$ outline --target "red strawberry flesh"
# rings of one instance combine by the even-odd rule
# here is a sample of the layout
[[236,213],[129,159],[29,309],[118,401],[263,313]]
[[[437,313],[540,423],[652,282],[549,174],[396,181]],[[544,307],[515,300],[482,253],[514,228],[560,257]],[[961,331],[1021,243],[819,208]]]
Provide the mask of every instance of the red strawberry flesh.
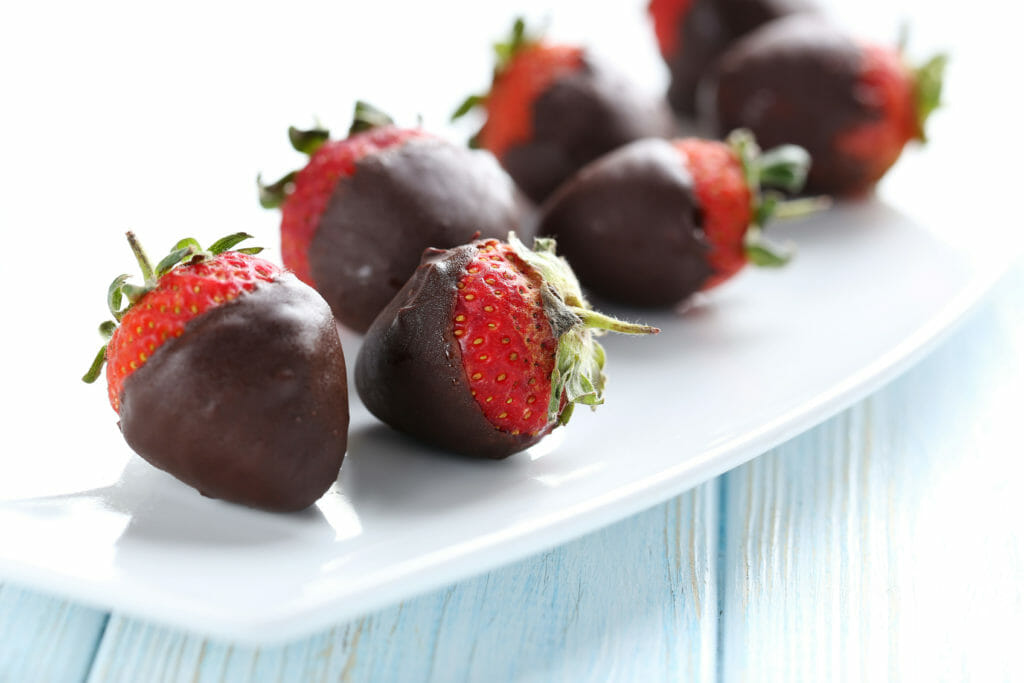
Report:
[[653,20],[656,37],[661,54],[667,58],[675,54],[679,47],[680,29],[680,23],[693,4],[693,0],[651,0],[648,9],[649,13]]
[[479,144],[500,159],[510,147],[529,140],[533,134],[533,103],[557,80],[580,69],[583,64],[583,53],[580,47],[565,45],[551,45],[541,41],[523,46],[500,73],[496,75],[492,88],[485,101],[488,117],[479,135]]
[[674,142],[684,158],[684,165],[693,176],[695,192],[701,206],[702,225],[710,250],[705,257],[714,272],[702,286],[703,290],[715,286],[733,275],[747,263],[744,246],[744,238],[752,219],[751,194],[741,162],[729,145],[720,142],[688,137]]
[[878,114],[877,119],[844,131],[837,136],[836,147],[839,152],[859,161],[865,168],[865,173],[870,183],[879,179],[898,159],[906,143],[919,135],[912,75],[897,51],[875,45],[863,45],[861,72],[856,87],[857,100]]
[[509,245],[493,240],[477,243],[478,255],[468,264],[465,274],[457,284],[458,291],[454,315],[454,334],[461,348],[463,364],[472,394],[488,421],[498,429],[514,434],[535,435],[548,428],[548,407],[551,395],[551,379],[558,342],[543,311],[540,276],[517,256]]
[[175,268],[161,277],[155,289],[144,295],[124,316],[110,339],[106,352],[107,366],[108,396],[114,410],[120,413],[120,400],[125,380],[140,367],[169,339],[181,336],[188,322],[212,308],[228,302],[247,292],[253,291],[260,282],[271,282],[281,274],[281,268],[268,261],[235,252],[226,252],[204,262]]

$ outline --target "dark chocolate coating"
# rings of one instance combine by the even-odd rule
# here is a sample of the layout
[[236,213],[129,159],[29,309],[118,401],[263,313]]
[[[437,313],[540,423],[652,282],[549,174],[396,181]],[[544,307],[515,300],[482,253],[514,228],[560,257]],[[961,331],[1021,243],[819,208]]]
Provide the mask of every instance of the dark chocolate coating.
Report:
[[678,46],[674,54],[665,57],[671,76],[668,99],[673,109],[681,114],[689,116],[695,114],[698,85],[712,68],[716,60],[734,41],[765,23],[787,15],[812,10],[811,4],[803,0],[695,0],[682,17],[677,28]]
[[643,92],[620,73],[586,56],[582,68],[557,80],[533,102],[532,136],[529,141],[509,148],[501,159],[502,163],[519,186],[535,202],[541,202],[578,169],[602,155],[634,140],[647,137],[670,137],[674,132],[674,123],[666,100]]
[[301,510],[316,501],[336,479],[346,450],[349,418],[345,363],[335,323],[328,306],[315,291],[288,273],[272,283],[262,283],[253,291],[207,311],[187,324],[183,336],[166,341],[145,364],[128,376],[121,396],[120,427],[129,446],[147,461],[199,490],[203,495],[274,511]]
[[499,430],[488,421],[473,397],[462,363],[462,353],[454,332],[453,320],[458,282],[465,273],[465,268],[479,250],[471,244],[448,250],[431,250],[424,254],[422,262],[411,279],[375,320],[367,334],[356,361],[355,383],[358,394],[369,411],[388,425],[421,441],[453,452],[476,457],[503,458],[537,443],[544,435],[515,435]]
[[584,287],[603,298],[637,306],[664,307],[676,304],[696,292],[712,273],[706,259],[707,248],[701,226],[702,218],[692,179],[685,167],[681,154],[670,141],[648,139],[634,142],[607,155],[587,166],[557,192],[543,209],[539,233],[556,237],[559,251],[570,263]]
[[399,146],[365,157],[357,162],[353,176],[340,180],[321,218],[308,253],[312,276],[317,288],[330,305],[338,321],[362,333],[417,268],[423,250],[430,247],[445,248],[470,242],[479,231],[480,237],[506,239],[511,230],[528,242],[533,239],[520,228],[521,196],[512,181],[489,152],[471,150],[434,138],[414,138]]
[[881,114],[876,105],[864,99],[857,85],[862,67],[862,54],[858,45],[845,34],[814,15],[798,15],[767,24],[735,44],[719,61],[712,119],[720,134],[741,127],[749,128],[764,149],[787,143],[799,144],[809,152],[812,162],[805,190],[809,194],[848,194],[862,191],[872,184],[871,170],[864,164],[838,152],[835,143],[837,135],[879,119]]

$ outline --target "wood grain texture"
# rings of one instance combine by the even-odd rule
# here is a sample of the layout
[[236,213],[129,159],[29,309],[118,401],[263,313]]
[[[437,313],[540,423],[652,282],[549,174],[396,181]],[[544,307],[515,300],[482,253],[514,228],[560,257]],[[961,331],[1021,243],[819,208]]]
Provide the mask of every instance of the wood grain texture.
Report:
[[717,483],[711,482],[670,502],[548,552],[344,624],[289,646],[262,649],[233,647],[114,615],[105,633],[90,675],[90,683],[132,682],[337,681],[549,681],[670,680],[711,681],[716,673],[717,603],[714,563],[718,542]]
[[50,597],[22,590],[9,585],[0,585],[0,683],[59,683],[84,680],[90,668],[93,656],[107,620],[107,613]]
[[965,680],[992,681],[1019,680],[1020,668],[1013,654],[1024,631],[1024,496],[1021,491],[1021,410],[1024,405],[1024,278],[1019,267],[974,319],[919,366],[866,401],[764,457],[726,475],[723,490],[723,566],[722,681]]

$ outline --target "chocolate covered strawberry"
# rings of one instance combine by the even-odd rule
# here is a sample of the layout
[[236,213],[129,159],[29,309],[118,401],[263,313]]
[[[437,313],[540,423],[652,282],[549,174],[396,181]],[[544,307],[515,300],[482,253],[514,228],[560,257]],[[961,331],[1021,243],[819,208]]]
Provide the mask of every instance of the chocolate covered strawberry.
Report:
[[640,306],[663,307],[679,303],[698,290],[707,289],[731,277],[748,262],[769,266],[782,265],[787,259],[763,240],[761,227],[778,212],[792,214],[818,208],[819,200],[781,201],[780,194],[762,191],[763,186],[795,191],[801,187],[810,161],[804,149],[786,145],[762,154],[748,132],[738,130],[727,143],[695,138],[638,141],[611,153],[585,167],[555,194],[544,208],[539,233],[554,236],[585,287],[604,298]]
[[939,103],[945,57],[935,57],[919,69],[910,68],[898,50],[856,41],[813,15],[798,15],[767,24],[736,43],[719,61],[715,79],[714,110],[709,116],[720,132],[742,126],[751,129],[763,145],[798,144],[806,148],[814,160],[807,184],[808,192],[856,196],[870,190],[898,158],[907,142],[925,139],[925,121]]
[[100,333],[109,338],[83,380],[96,381],[106,363],[108,395],[125,439],[137,454],[208,496],[272,510],[299,510],[311,504],[335,481],[347,446],[348,406],[345,363],[334,320],[326,303],[315,291],[275,265],[252,255],[260,249],[229,250],[249,235],[240,233],[224,238],[204,251],[194,239],[184,239],[154,268],[131,232],[127,236],[145,277],[142,287],[128,283],[128,274],[117,277],[108,290],[108,304],[114,319],[101,324]]
[[268,186],[260,185],[260,202],[267,208],[281,207],[281,246],[284,265],[322,294],[341,323],[362,333],[415,269],[424,248],[454,246],[472,239],[474,235],[500,237],[519,227],[520,195],[509,177],[490,155],[451,144],[420,129],[397,128],[387,116],[362,102],[357,104],[353,125],[346,139],[330,140],[328,130],[288,131],[293,146],[310,157],[305,167]]
[[603,401],[605,355],[594,334],[606,330],[628,333],[654,333],[654,328],[621,322],[593,311],[583,298],[569,264],[555,254],[552,240],[538,240],[532,251],[511,235],[508,242],[481,240],[449,250],[428,250],[415,274],[372,325],[356,360],[356,388],[368,410],[390,426],[435,446],[471,456],[501,458],[531,446],[556,427],[567,422],[576,403],[594,406]]
[[698,85],[717,59],[734,41],[763,24],[786,15],[811,10],[811,4],[804,0],[650,0],[648,8],[660,51],[670,71],[671,79],[668,95],[669,102],[676,111],[685,115],[695,114]]
[[490,92],[468,98],[453,116],[457,119],[479,105],[487,118],[471,143],[493,152],[524,192],[535,201],[541,202],[565,179],[581,166],[603,154],[633,140],[650,136],[669,137],[674,128],[665,99],[644,94],[626,78],[600,62],[580,46],[550,43],[527,35],[522,20],[517,20],[508,42],[496,46],[497,60]]

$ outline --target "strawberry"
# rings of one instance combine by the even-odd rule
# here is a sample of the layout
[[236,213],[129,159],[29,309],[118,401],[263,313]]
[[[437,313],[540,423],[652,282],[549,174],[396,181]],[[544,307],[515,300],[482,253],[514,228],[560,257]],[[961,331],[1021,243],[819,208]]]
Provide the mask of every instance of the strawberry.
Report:
[[490,156],[451,144],[418,129],[400,129],[384,114],[362,102],[356,104],[355,120],[346,139],[330,140],[328,130],[288,131],[293,146],[310,157],[305,167],[268,186],[259,182],[261,204],[267,208],[282,208],[281,241],[283,262],[303,281],[315,287],[327,300],[338,320],[354,330],[362,332],[412,273],[424,248],[454,246],[472,239],[474,235],[501,236],[518,227],[521,200],[514,184]]
[[762,154],[747,131],[736,131],[726,143],[698,138],[636,141],[586,166],[545,205],[538,232],[556,237],[586,287],[605,298],[642,306],[672,306],[696,292],[722,283],[749,262],[766,266],[780,266],[788,259],[762,239],[762,226],[775,214],[794,215],[818,208],[823,200],[782,201],[778,193],[762,192],[762,186],[795,191],[801,187],[810,161],[804,149],[786,145]]
[[573,45],[555,44],[527,34],[522,19],[515,21],[510,41],[494,46],[498,57],[489,93],[469,97],[452,116],[454,120],[480,106],[487,118],[470,144],[491,150],[530,199],[541,202],[566,178],[583,165],[602,154],[638,138],[654,136],[666,137],[672,134],[673,126],[667,103],[640,91],[624,77],[596,60],[583,48]]
[[811,14],[772,21],[735,44],[718,62],[712,120],[720,131],[746,126],[766,145],[793,143],[807,148],[815,162],[807,181],[807,191],[855,197],[869,191],[895,162],[909,140],[925,140],[925,121],[939,103],[945,58],[938,55],[916,70],[908,66],[898,50],[855,41]]
[[507,243],[489,238],[448,250],[428,249],[416,273],[372,325],[356,360],[356,388],[366,407],[382,421],[401,431],[433,445],[470,456],[502,458],[533,445],[554,428],[567,423],[576,403],[594,406],[603,402],[605,353],[593,336],[605,330],[627,333],[656,333],[655,328],[621,322],[593,311],[585,301],[568,263],[554,254],[554,241],[538,239],[532,251],[511,234]]
[[704,76],[713,66],[717,58],[730,44],[759,26],[782,16],[811,9],[810,3],[803,0],[650,0],[648,10],[661,54],[669,68],[671,76],[668,98],[671,105],[678,113],[689,116],[695,114],[698,86]]
[[95,382],[105,362],[109,401],[120,417],[119,426],[128,444],[145,459],[208,496],[272,510],[299,510],[317,500],[336,478],[346,449],[348,420],[346,373],[342,349],[329,307],[316,292],[274,264],[254,256],[260,248],[229,250],[249,236],[241,232],[221,239],[204,251],[193,238],[183,239],[154,269],[132,232],[127,237],[144,275],[144,286],[130,285],[127,274],[115,278],[108,291],[108,304],[114,319],[100,325],[101,334],[109,339],[82,380]]

